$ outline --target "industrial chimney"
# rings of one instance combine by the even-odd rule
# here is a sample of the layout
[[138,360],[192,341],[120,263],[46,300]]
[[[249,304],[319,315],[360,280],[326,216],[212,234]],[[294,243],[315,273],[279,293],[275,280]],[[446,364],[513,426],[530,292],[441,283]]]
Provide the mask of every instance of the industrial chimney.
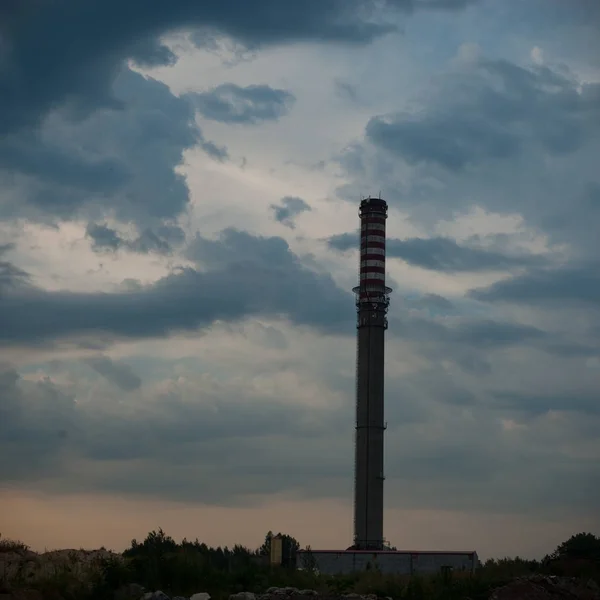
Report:
[[387,314],[391,289],[385,286],[385,232],[388,206],[381,198],[368,198],[361,201],[359,212],[361,226],[360,249],[360,284],[352,290],[356,295],[357,319],[356,410],[355,465],[354,532],[354,549],[380,550],[384,548],[383,524],[384,450],[383,442],[386,425],[384,419],[384,334],[387,327]]

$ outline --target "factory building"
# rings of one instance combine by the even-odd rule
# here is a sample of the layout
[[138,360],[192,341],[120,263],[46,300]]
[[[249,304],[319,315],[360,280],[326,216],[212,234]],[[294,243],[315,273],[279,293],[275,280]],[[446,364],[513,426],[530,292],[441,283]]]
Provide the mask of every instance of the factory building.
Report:
[[472,573],[480,565],[476,551],[380,551],[348,550],[344,551],[334,550],[302,550],[297,553],[297,566],[301,569],[306,568],[312,561],[312,565],[319,573],[329,575],[346,574],[356,571],[377,570],[385,574],[393,574],[406,575],[439,573],[448,570],[454,572]]

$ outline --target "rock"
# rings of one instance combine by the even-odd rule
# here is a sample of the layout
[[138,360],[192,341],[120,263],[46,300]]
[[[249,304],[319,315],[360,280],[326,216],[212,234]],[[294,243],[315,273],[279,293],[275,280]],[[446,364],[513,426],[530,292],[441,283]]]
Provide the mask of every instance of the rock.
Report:
[[180,596],[176,596],[171,599],[173,600],[188,600],[187,598]]
[[122,586],[116,591],[114,595],[114,600],[138,600],[142,597],[145,592],[145,588],[139,584],[133,583]]
[[210,600],[211,597],[208,593],[204,592],[200,592],[202,593],[197,593],[193,594],[190,598],[190,600]]
[[0,594],[0,600],[45,600],[43,594],[37,590],[33,590],[26,589],[22,590],[16,590],[10,593],[4,594]]
[[490,600],[600,600],[600,590],[590,588],[581,580],[574,578],[537,575],[529,577],[520,578],[494,590],[490,596]]
[[299,593],[300,595],[305,596],[318,596],[318,592],[314,591],[316,590],[304,589],[306,590],[300,590]]
[[168,596],[163,592],[159,590],[158,590],[154,592],[149,592],[143,595],[141,600],[170,600],[169,596]]
[[240,593],[230,595],[229,600],[256,600],[255,594],[250,592],[238,592]]

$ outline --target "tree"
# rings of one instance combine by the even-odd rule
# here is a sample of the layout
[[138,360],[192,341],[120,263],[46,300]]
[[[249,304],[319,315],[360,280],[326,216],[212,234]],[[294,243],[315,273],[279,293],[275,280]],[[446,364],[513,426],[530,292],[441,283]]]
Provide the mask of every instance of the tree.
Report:
[[[282,538],[282,567],[296,568],[296,558],[300,545],[298,541],[290,535],[278,533],[277,535]],[[271,549],[271,539],[275,536],[272,531],[269,531],[266,536],[265,541],[258,551],[258,554],[264,556],[269,556]]]
[[590,533],[578,533],[559,545],[549,558],[552,560],[563,559],[583,559],[600,560],[600,538]]
[[317,562],[310,545],[306,547],[305,551],[302,556],[302,568],[312,573],[316,572],[317,568]]

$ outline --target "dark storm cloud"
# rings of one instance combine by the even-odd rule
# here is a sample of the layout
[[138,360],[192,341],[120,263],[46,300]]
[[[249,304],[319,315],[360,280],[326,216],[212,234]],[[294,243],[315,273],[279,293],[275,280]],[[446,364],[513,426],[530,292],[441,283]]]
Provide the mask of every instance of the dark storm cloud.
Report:
[[[32,382],[23,380],[14,369],[3,366],[0,370],[0,416],[0,477],[3,482],[26,482],[43,478],[47,483],[58,482],[63,491],[114,491],[137,494],[145,493],[164,498],[194,499],[216,504],[241,503],[243,494],[281,492],[296,484],[304,488],[310,482],[339,474],[339,456],[317,462],[318,454],[338,445],[327,438],[327,431],[345,421],[350,428],[351,419],[339,414],[339,410],[315,409],[283,404],[251,396],[240,396],[240,390],[195,391],[192,398],[174,382],[169,393],[141,402],[133,389],[129,408],[113,404],[116,397],[106,393],[103,403],[77,403],[74,396],[64,394],[52,381]],[[72,460],[87,463],[87,468],[72,478]],[[273,476],[286,468],[295,472],[295,478]],[[272,453],[273,444],[283,443],[282,452]],[[162,477],[156,478],[157,468]]]
[[[508,254],[472,247],[464,246],[448,238],[434,237],[430,238],[386,239],[386,257],[391,258],[399,258],[412,265],[426,269],[447,272],[471,272],[495,270],[504,270],[516,267],[540,265],[546,262],[543,257],[532,255],[520,255],[512,256]],[[333,236],[328,239],[329,246],[340,251],[344,251],[358,247],[358,233],[346,233]]]
[[472,71],[465,73],[454,73],[444,84],[438,96],[429,101],[425,109],[413,114],[406,113],[388,117],[374,117],[367,125],[366,136],[375,145],[402,158],[410,164],[427,163],[437,164],[448,169],[458,171],[469,165],[489,160],[510,158],[527,149],[540,147],[550,154],[558,156],[574,152],[590,138],[589,121],[594,123],[597,129],[600,122],[600,105],[598,101],[598,84],[583,84],[579,92],[577,80],[543,67],[524,68],[504,60],[480,60]]
[[224,123],[247,124],[255,124],[267,121],[274,121],[287,114],[295,101],[294,95],[285,90],[273,88],[264,84],[258,84],[242,87],[232,83],[225,83],[205,92],[200,93],[192,92],[184,95],[204,118]]
[[478,300],[489,302],[510,302],[514,303],[563,307],[570,304],[588,306],[600,308],[600,264],[595,261],[582,265],[567,265],[559,269],[535,270],[520,276],[500,281],[486,288],[471,290],[470,296]]
[[142,0],[130,0],[124,13],[123,3],[116,0],[58,0],[23,0],[18,8],[10,7],[4,2],[0,8],[0,24],[3,42],[9,50],[4,56],[5,64],[0,80],[0,96],[3,100],[0,133],[36,123],[46,112],[68,100],[71,105],[88,110],[104,105],[112,106],[110,83],[115,71],[127,57],[143,65],[169,65],[174,59],[172,53],[158,41],[160,36],[178,30],[202,29],[232,38],[249,47],[305,40],[354,44],[365,44],[386,33],[397,30],[397,25],[386,19],[388,11],[407,11],[420,8],[451,9],[466,6],[469,2],[457,0],[434,1],[388,0],[378,4],[368,0],[308,0],[283,5],[276,0],[254,0],[242,3],[236,0],[180,0],[150,5]]
[[92,248],[95,250],[100,250],[109,249],[115,251],[124,245],[124,241],[118,233],[114,229],[102,224],[89,223],[86,229],[86,236],[92,240]]
[[33,177],[50,184],[65,185],[80,189],[84,192],[112,192],[122,187],[131,175],[122,163],[106,157],[99,160],[90,159],[70,153],[65,149],[47,142],[35,134],[9,136],[5,137],[0,144],[0,167],[5,170]]
[[116,218],[143,224],[149,220],[153,224],[180,214],[189,202],[189,191],[184,177],[174,170],[183,161],[183,151],[199,145],[214,159],[224,160],[227,155],[225,150],[206,140],[194,120],[194,111],[188,102],[173,95],[166,85],[125,68],[115,78],[113,84],[114,95],[124,104],[116,111],[99,110],[76,122],[69,121],[61,112],[51,115],[38,132],[18,132],[4,137],[0,142],[0,157],[6,158],[0,164],[0,173],[9,169],[12,177],[5,180],[5,186],[16,191],[13,205],[7,200],[0,204],[0,217],[11,218],[23,216],[33,219],[71,218],[84,214],[94,215],[113,208]]
[[7,365],[0,365],[0,448],[0,480],[6,482],[25,477],[34,479],[54,470],[60,465],[60,452],[65,444],[65,432],[75,430],[74,405],[73,398],[59,389],[48,379],[36,382],[28,382],[25,387],[21,386],[19,374]]
[[[189,100],[174,97],[166,86],[132,73],[126,68],[127,58],[144,67],[172,65],[177,57],[161,40],[161,36],[175,31],[209,32],[213,39],[226,38],[247,47],[304,41],[363,44],[396,29],[394,13],[420,7],[409,0],[387,0],[377,5],[370,0],[310,0],[282,5],[274,0],[255,0],[241,4],[236,0],[198,2],[181,0],[150,7],[140,0],[129,1],[124,14],[122,2],[91,0],[23,0],[19,5],[0,3],[0,37],[3,57],[0,72],[0,183],[7,192],[0,207],[0,219],[25,218],[44,222],[80,217],[97,220],[112,208],[120,221],[153,224],[183,213],[188,203],[188,189],[183,176],[175,172],[185,150],[198,146],[217,161],[228,159],[227,149],[204,137],[194,122],[194,111]],[[244,123],[276,118],[285,112],[293,99],[287,92],[262,86],[239,87],[229,83],[196,98],[207,117]]]
[[185,238],[185,233],[180,227],[171,225],[161,225],[154,231],[150,229],[144,229],[134,240],[128,240],[124,238],[115,230],[104,224],[89,223],[86,229],[86,236],[92,240],[92,249],[96,251],[116,251],[121,249],[142,254],[147,254],[153,252],[163,254],[172,252],[172,246],[181,244]]
[[329,275],[316,273],[303,265],[284,240],[276,237],[265,238],[230,229],[224,231],[218,240],[210,240],[196,236],[187,253],[206,269],[182,268],[152,284],[110,293],[73,293],[65,291],[48,291],[30,286],[16,286],[0,295],[0,343],[36,343],[40,341],[86,334],[134,337],[163,336],[175,331],[207,327],[218,319],[229,321],[260,314],[281,315],[300,325],[308,325],[332,333],[345,328],[352,322],[352,306],[347,293],[339,289]]
[[162,66],[173,66],[177,61],[177,56],[166,46],[156,39],[147,38],[132,46],[130,52],[130,58],[139,66],[143,68],[150,68]]
[[[407,314],[399,318],[393,316],[394,330],[401,332],[401,336],[406,336],[416,341],[432,343],[436,346],[444,344],[450,347],[455,347],[459,345],[478,350],[490,349],[543,341],[548,338],[548,334],[537,328],[527,325],[509,322],[475,318],[463,319],[455,324],[447,325],[442,321],[414,316]],[[444,347],[443,352],[448,350]]]
[[309,204],[301,198],[297,197],[286,196],[281,199],[280,204],[276,205],[274,204],[270,207],[274,214],[275,220],[292,229],[295,229],[295,218],[302,213],[307,211],[311,211],[311,208]]
[[129,365],[120,362],[116,362],[105,356],[95,356],[84,360],[89,366],[112,383],[124,391],[132,391],[138,389],[142,383],[141,379],[133,370]]
[[[352,442],[346,433],[352,430],[351,404],[333,409],[286,405],[247,395],[238,389],[193,391],[193,398],[173,379],[170,391],[152,398],[131,395],[127,405],[114,401],[120,396],[103,393],[102,402],[75,402],[77,390],[68,395],[49,379],[39,382],[24,381],[13,369],[0,369],[1,408],[0,445],[0,476],[5,483],[35,483],[38,489],[57,492],[106,492],[234,506],[244,505],[246,494],[267,494],[292,491],[304,497],[344,497],[352,491]],[[393,381],[388,394],[418,409],[411,419],[400,418],[399,406],[391,406],[389,418],[394,419],[387,435],[389,454],[386,465],[391,485],[401,484],[411,493],[400,494],[401,504],[430,508],[471,508],[526,512],[547,493],[547,487],[558,476],[573,482],[589,481],[597,466],[591,461],[569,462],[564,443],[572,450],[595,439],[596,430],[573,423],[581,435],[574,442],[568,430],[559,440],[547,439],[532,427],[525,437],[506,436],[478,411],[471,391],[438,370],[428,370],[403,377],[400,388]],[[542,504],[549,510],[567,510],[575,504],[572,494],[555,492],[551,503]],[[537,486],[524,501],[521,486],[535,467]],[[577,505],[579,509],[589,509],[590,500]],[[465,418],[462,408],[474,411]],[[588,422],[596,417],[589,413]]]

